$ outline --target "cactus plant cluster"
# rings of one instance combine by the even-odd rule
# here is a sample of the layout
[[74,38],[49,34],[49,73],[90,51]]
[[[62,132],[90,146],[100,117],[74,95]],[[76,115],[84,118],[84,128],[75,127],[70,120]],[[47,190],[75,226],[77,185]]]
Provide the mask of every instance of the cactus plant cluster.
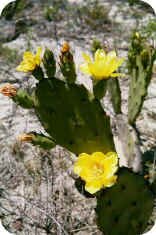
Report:
[[[47,48],[44,53],[42,60],[39,54],[34,55],[28,52],[24,55],[23,60],[20,66],[20,71],[23,65],[24,69],[32,73],[38,81],[32,95],[21,89],[17,90],[11,84],[0,88],[0,92],[12,98],[16,103],[24,108],[34,109],[47,134],[32,132],[20,136],[20,140],[27,141],[46,149],[50,149],[54,147],[58,144],[79,156],[76,171],[78,175],[83,177],[77,179],[75,184],[79,191],[88,197],[95,197],[97,200],[96,212],[97,216],[97,223],[101,231],[107,235],[138,235],[144,232],[147,226],[148,221],[152,213],[154,204],[154,191],[152,185],[144,177],[143,172],[135,173],[131,169],[119,167],[119,171],[117,173],[117,160],[113,157],[116,152],[110,123],[110,118],[106,113],[101,104],[101,100],[105,95],[107,89],[111,95],[111,100],[116,114],[121,114],[121,93],[118,79],[113,77],[121,75],[113,72],[122,64],[122,59],[118,58],[115,52],[109,52],[107,55],[102,49],[95,51],[95,61],[92,61],[88,55],[84,55],[85,63],[81,69],[92,76],[93,84],[93,94],[82,85],[76,84],[76,73],[74,60],[69,46],[66,42],[62,47],[59,59],[60,72],[61,71],[64,79],[57,78],[56,73],[56,62],[53,52]],[[128,120],[130,124],[134,124],[142,106],[152,74],[152,68],[156,53],[155,49],[151,48],[139,34],[135,33],[132,39],[132,43],[129,52],[129,69],[131,76],[129,94]],[[29,64],[33,57],[33,71]],[[107,185],[107,189],[98,185]],[[85,179],[90,186],[85,186]],[[115,171],[118,176],[112,176]],[[43,62],[44,70],[41,65],[41,61]],[[101,188],[98,192],[95,187]],[[107,64],[109,70],[104,68]],[[94,185],[91,182],[94,177]],[[96,176],[99,182],[95,182]],[[105,184],[103,184],[101,180],[105,180]],[[85,190],[90,187],[90,191]],[[92,158],[88,158],[91,154]],[[108,174],[112,171],[112,175]]]

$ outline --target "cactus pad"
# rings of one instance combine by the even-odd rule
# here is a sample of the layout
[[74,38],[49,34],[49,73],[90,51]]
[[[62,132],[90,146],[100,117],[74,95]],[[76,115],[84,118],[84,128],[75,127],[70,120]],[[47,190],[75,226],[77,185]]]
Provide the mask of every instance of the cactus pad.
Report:
[[137,34],[135,34],[132,39],[131,47],[130,47],[128,55],[129,63],[129,71],[131,76],[129,92],[128,103],[128,119],[130,124],[134,124],[140,112],[143,105],[144,100],[147,94],[147,90],[151,80],[152,76],[152,69],[154,62],[156,58],[156,50],[149,45],[144,38]]
[[114,111],[116,114],[120,114],[121,112],[121,92],[119,83],[118,79],[112,79],[108,80],[108,84],[107,82],[108,89],[110,96]]
[[106,152],[114,150],[114,145],[111,131],[110,126],[110,122],[109,117],[107,117],[98,100],[96,99],[90,99],[88,92],[83,85],[79,85],[66,83],[56,78],[50,79],[45,79],[39,82],[35,94],[35,108],[38,116],[45,129],[48,133],[56,142],[58,144],[77,154],[84,152],[89,153],[93,152],[98,151]]
[[143,233],[146,229],[149,218],[151,216],[153,209],[153,195],[146,183],[143,177],[132,172],[126,168],[120,168],[119,174],[118,183],[111,188],[107,190],[101,192],[97,199],[97,209],[96,207],[98,225],[105,235],[138,235]]

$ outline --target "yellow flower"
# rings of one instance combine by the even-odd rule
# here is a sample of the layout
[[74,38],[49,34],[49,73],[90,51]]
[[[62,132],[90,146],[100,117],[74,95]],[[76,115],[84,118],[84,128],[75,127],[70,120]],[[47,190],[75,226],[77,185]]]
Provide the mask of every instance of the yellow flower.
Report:
[[81,71],[86,74],[93,76],[93,78],[98,80],[107,79],[110,77],[116,77],[124,75],[119,73],[114,73],[123,62],[125,60],[122,58],[117,57],[116,53],[115,51],[111,51],[107,55],[103,49],[98,49],[95,53],[94,57],[94,61],[92,60],[90,56],[84,53],[83,52],[83,57],[85,61],[85,63],[80,66]]
[[92,194],[93,194],[100,190],[101,188],[106,187],[110,187],[115,183],[117,179],[117,175],[114,175],[118,168],[118,158],[116,153],[114,152],[109,152],[106,154],[101,153],[103,152],[94,152],[94,153],[90,155],[85,153],[80,154],[77,161],[74,166],[74,173],[78,175],[86,182],[85,186],[85,190]]
[[37,49],[37,53],[35,55],[32,53],[28,51],[25,52],[23,56],[23,60],[20,64],[16,69],[17,71],[26,72],[30,72],[34,71],[36,67],[40,65],[41,61],[41,54],[42,50],[39,46]]

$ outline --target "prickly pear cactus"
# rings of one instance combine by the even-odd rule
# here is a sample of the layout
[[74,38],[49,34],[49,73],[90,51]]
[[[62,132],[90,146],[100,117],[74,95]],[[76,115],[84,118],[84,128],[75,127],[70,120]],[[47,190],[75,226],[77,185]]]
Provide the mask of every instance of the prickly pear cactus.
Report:
[[[134,173],[134,170],[141,171],[141,152],[136,149],[137,140],[136,136],[128,126],[134,123],[141,109],[151,79],[153,62],[156,56],[156,51],[151,49],[145,42],[137,32],[133,37],[132,43],[129,53],[129,70],[132,76],[130,83],[128,106],[128,115],[129,123],[123,119],[121,112],[121,94],[118,80],[111,79],[112,75],[118,76],[119,74],[113,73],[114,63],[118,68],[123,59],[117,57],[115,51],[111,52],[106,55],[104,51],[97,51],[94,62],[90,64],[91,59],[88,55],[84,55],[86,62],[83,66],[83,71],[88,71],[96,81],[93,81],[93,93],[91,93],[82,85],[76,84],[76,77],[75,64],[68,43],[65,43],[61,51],[59,64],[63,77],[60,79],[56,78],[56,63],[53,53],[47,48],[41,61],[41,49],[39,48],[36,54],[26,52],[21,63],[18,67],[18,71],[31,72],[38,82],[32,95],[20,89],[18,91],[11,83],[0,88],[0,93],[10,97],[19,105],[29,109],[33,108],[45,130],[50,136],[45,136],[41,133],[30,132],[19,137],[23,141],[28,141],[35,145],[39,145],[45,149],[51,149],[57,144],[66,148],[77,155],[79,154],[78,161],[75,165],[75,172],[79,177],[75,184],[79,191],[87,197],[97,197],[97,207],[96,209],[98,226],[105,235],[140,235],[147,229],[147,225],[152,213],[154,205],[155,183],[155,173],[154,179],[151,183],[144,179],[144,176]],[[118,123],[117,127],[121,136],[119,136],[123,146],[122,157],[126,157],[127,167],[133,167],[133,170],[126,168],[120,168],[117,173],[119,153],[117,156],[115,148],[110,123],[110,118],[103,109],[100,100],[105,94],[107,90],[109,91],[114,110],[116,114],[120,114],[116,120]],[[110,67],[108,71],[103,70],[99,72],[99,68],[102,68],[101,64]],[[151,166],[148,171],[151,178]],[[44,70],[42,68],[41,63],[42,61],[44,66]],[[109,190],[104,188],[112,186]],[[45,70],[47,76],[43,76]],[[106,56],[109,63],[106,63]]]
[[[110,124],[110,117],[106,115],[106,114],[102,107],[99,99],[88,91],[83,85],[77,85],[76,82],[75,64],[68,43],[65,43],[61,50],[59,65],[63,76],[62,80],[55,77],[56,69],[56,62],[53,53],[48,49],[45,50],[42,60],[47,77],[44,74],[42,67],[40,66],[41,62],[41,48],[38,48],[36,54],[28,53],[25,54],[21,63],[17,68],[18,71],[31,72],[32,74],[38,81],[34,90],[33,94],[29,94],[25,91],[21,89],[18,90],[13,86],[9,84],[1,88],[0,92],[7,96],[11,97],[17,104],[24,108],[31,108],[35,109],[36,113],[44,128],[50,136],[45,136],[32,132],[20,137],[22,141],[29,141],[35,145],[39,145],[43,148],[47,149],[52,148],[57,144],[68,149],[68,150],[77,154],[85,152],[86,153],[92,153],[98,151],[105,153],[115,150]],[[30,56],[29,60],[26,59]]]
[[45,129],[54,139],[56,143],[64,147],[77,154],[84,152],[91,153],[97,151],[107,152],[113,150],[114,148],[109,119],[102,108],[99,101],[95,99],[90,99],[88,92],[83,85],[69,84],[55,78],[50,79],[45,79],[40,81],[35,92],[35,109],[38,116]]
[[116,234],[125,235],[137,235],[142,234],[145,230],[147,226],[148,221],[152,213],[153,209],[153,195],[143,177],[130,171],[128,168],[121,168],[118,174],[119,178],[117,184],[111,188],[100,193],[97,199],[97,206],[96,210],[97,216],[97,220],[99,227],[104,233],[106,235],[118,235]]
[[130,83],[129,91],[128,106],[128,119],[130,124],[134,124],[140,112],[145,98],[147,94],[147,90],[152,76],[152,70],[154,61],[156,58],[156,50],[152,49],[145,40],[145,39],[141,37],[139,33],[135,33],[133,36],[131,46],[129,50],[129,56],[128,54],[129,64],[129,71],[131,76]]

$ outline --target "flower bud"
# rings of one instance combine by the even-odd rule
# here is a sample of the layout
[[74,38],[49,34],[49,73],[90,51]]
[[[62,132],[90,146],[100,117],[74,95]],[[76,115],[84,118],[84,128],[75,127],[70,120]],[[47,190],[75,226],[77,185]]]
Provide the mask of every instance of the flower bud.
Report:
[[140,36],[139,32],[135,32],[135,36],[138,40],[140,37]]
[[150,51],[146,50],[148,49],[143,49],[141,53],[141,57],[142,63],[145,69],[146,69],[148,65],[149,65],[151,61],[150,60]]
[[21,142],[32,142],[34,135],[32,134],[26,134],[24,133],[18,136],[18,140]]
[[6,84],[0,88],[0,94],[1,92],[4,96],[11,97],[15,97],[17,93],[17,89],[12,85],[8,83],[9,84]]
[[76,79],[76,76],[75,65],[72,53],[70,51],[70,47],[68,43],[66,42],[65,42],[62,47],[61,49],[60,58],[59,56],[60,60],[60,68],[63,75],[67,82],[72,83],[74,83]]
[[63,44],[61,49],[61,53],[65,53],[70,51],[70,47],[68,43],[69,42],[64,42],[64,44]]

